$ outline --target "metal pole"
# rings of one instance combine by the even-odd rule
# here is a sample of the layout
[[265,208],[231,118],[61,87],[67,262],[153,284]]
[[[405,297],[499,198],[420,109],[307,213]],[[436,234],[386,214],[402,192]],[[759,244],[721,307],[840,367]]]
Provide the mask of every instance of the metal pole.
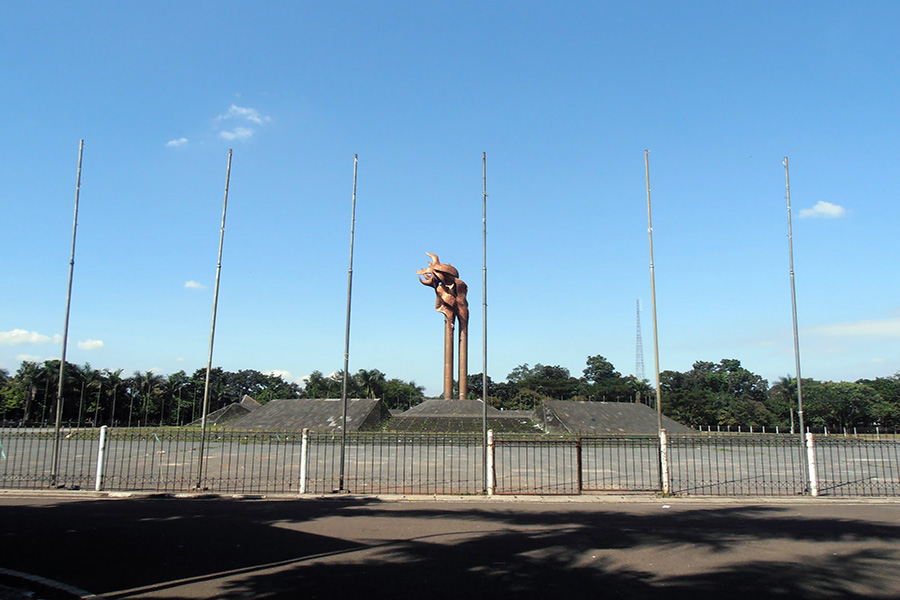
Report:
[[98,447],[98,454],[94,490],[98,492],[102,490],[103,473],[104,471],[106,446],[108,426],[104,425],[100,428]]
[[208,358],[205,377],[205,383],[201,417],[201,433],[197,485],[198,490],[202,488],[207,421],[210,380],[212,364],[218,298],[219,290],[226,217],[228,196],[230,181],[230,173],[232,161],[232,149],[228,149],[228,156],[220,233],[216,274],[210,338],[208,352]]
[[661,492],[665,495],[669,495],[671,491],[670,488],[670,476],[669,471],[668,448],[669,448],[667,431],[664,429],[660,429],[659,434],[660,440],[660,464]]
[[[793,256],[792,226],[788,158],[784,156],[783,163],[785,172],[789,249],[789,261],[792,305],[792,317],[795,363],[797,379],[797,412],[801,447],[806,446],[806,432],[804,418],[802,388],[797,310]],[[810,467],[803,469],[805,461],[801,461],[802,468],[807,487],[812,495],[817,495],[817,489],[813,489],[816,483],[811,481],[815,467],[814,463]]]
[[655,279],[653,249],[653,232],[651,210],[651,204],[648,151],[644,150],[645,163],[646,186],[647,202],[650,263],[651,289],[652,303],[652,311],[654,338],[656,401],[658,428],[658,432],[662,430],[662,421],[660,379],[658,342],[657,311],[655,287]]
[[493,496],[495,489],[494,464],[494,447],[493,430],[489,430],[487,435],[488,457],[487,471],[488,475],[487,480],[487,496]]
[[790,192],[788,158],[784,157],[783,162],[785,173],[788,226],[790,273],[794,346],[795,362],[797,377],[798,407],[797,411],[800,431],[801,440],[805,439],[804,413],[803,409],[802,392],[802,385],[798,328],[797,310],[793,256],[792,229]]
[[809,492],[811,496],[816,497],[819,495],[819,489],[815,456],[814,437],[812,433],[806,433],[805,436],[809,478]]
[[58,477],[60,442],[60,431],[63,405],[64,385],[64,375],[69,321],[75,257],[76,239],[81,177],[84,141],[82,138],[79,143],[79,150],[76,180],[76,188],[72,234],[72,242],[70,259],[66,302],[58,385],[54,434],[54,444],[51,474],[51,486],[55,487],[58,483]]
[[[654,339],[655,379],[656,401],[658,435],[663,436],[661,400],[657,319],[653,249],[653,231],[652,224],[648,150],[644,149],[648,222],[651,287],[652,311]],[[663,469],[663,457],[664,449],[661,441],[658,456],[658,467],[660,490],[665,485]]]
[[340,461],[339,484],[338,491],[344,491],[346,439],[348,400],[347,395],[348,381],[350,332],[353,262],[357,181],[358,154],[354,154],[354,161],[350,238],[350,245],[346,315],[345,340],[342,388],[342,415]]
[[301,435],[301,448],[299,493],[304,495],[307,491],[307,480],[309,457],[308,458],[309,440],[309,432],[308,428],[303,428]]
[[483,405],[482,410],[482,432],[483,436],[482,455],[483,481],[483,492],[487,494],[488,484],[487,462],[488,440],[487,416],[488,396],[487,355],[487,279],[486,254],[486,153],[483,152],[483,269],[482,273],[483,309],[482,329],[483,337],[482,396]]

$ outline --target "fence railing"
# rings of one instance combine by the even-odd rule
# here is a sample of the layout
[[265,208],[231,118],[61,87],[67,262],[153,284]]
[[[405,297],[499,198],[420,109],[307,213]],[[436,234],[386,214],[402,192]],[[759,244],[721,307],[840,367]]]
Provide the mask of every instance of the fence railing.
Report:
[[64,429],[60,431],[58,473],[52,473],[55,436],[53,429],[0,428],[0,489],[42,489],[53,488],[167,492],[204,491],[247,494],[328,494],[342,489],[355,494],[535,494],[548,495],[615,492],[670,492],[678,495],[797,496],[900,496],[900,440],[892,436],[811,436],[804,445],[799,435],[777,434],[728,435],[712,432],[666,435],[527,435],[506,433],[491,436],[485,448],[480,434],[447,434],[399,432],[347,432],[343,478],[340,482],[340,434],[312,432],[246,432],[215,429],[207,434],[200,481],[200,430],[191,428],[93,429]]
[[674,494],[695,495],[748,495],[771,496],[796,495],[804,493],[807,486],[803,467],[806,456],[799,437],[781,434],[742,436],[719,435],[713,434],[695,434],[669,435],[669,469],[671,476],[670,489]]
[[857,439],[834,436],[816,436],[814,450],[819,495],[838,496],[900,496],[900,440],[894,438],[882,439],[860,443]]

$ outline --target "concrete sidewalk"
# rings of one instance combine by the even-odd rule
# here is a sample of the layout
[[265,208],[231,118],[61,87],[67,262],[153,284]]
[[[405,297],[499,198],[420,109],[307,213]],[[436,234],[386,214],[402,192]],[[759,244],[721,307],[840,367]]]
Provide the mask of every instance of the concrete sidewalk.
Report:
[[557,498],[552,503],[525,499],[464,497],[451,499],[345,497],[258,500],[216,497],[129,497],[0,494],[0,566],[44,577],[108,598],[380,598],[493,596],[498,598],[703,597],[726,594],[731,598],[896,598],[900,593],[900,502],[796,500],[703,500],[661,499],[650,496],[585,499]]

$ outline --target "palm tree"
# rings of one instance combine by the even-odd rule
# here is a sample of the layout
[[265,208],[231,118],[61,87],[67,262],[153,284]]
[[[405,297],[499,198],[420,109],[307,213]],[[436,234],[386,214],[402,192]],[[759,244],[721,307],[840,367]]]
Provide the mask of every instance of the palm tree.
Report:
[[794,407],[796,403],[797,393],[797,380],[789,375],[779,377],[778,381],[774,387],[780,387],[784,395],[787,402],[790,414],[790,430],[792,434],[795,432],[794,413]]
[[79,403],[77,426],[81,428],[83,421],[84,395],[86,386],[88,388],[95,387],[95,383],[100,375],[99,371],[93,369],[89,363],[85,363],[82,367],[77,367],[81,381],[81,393]]
[[386,378],[385,374],[377,369],[366,370],[361,368],[357,374],[359,383],[367,398],[374,398],[382,396],[386,382]]
[[121,375],[123,370],[118,368],[116,371],[108,372],[107,377],[108,381],[113,393],[112,403],[108,421],[110,426],[115,426],[115,417],[117,394],[118,389],[123,382]]
[[93,387],[97,387],[97,396],[94,408],[94,415],[92,421],[92,427],[96,427],[99,422],[99,413],[101,402],[102,392],[105,378],[108,374],[108,369],[103,369],[95,372],[96,374],[96,378],[92,383]]
[[28,421],[30,414],[30,410],[35,399],[37,391],[37,382],[41,373],[41,366],[34,362],[24,360],[21,364],[17,373],[17,377],[21,378],[23,385],[27,386],[28,392],[26,397],[22,420],[23,425]]
[[[170,375],[162,383],[164,391],[164,396],[170,400],[175,406],[174,424],[180,425],[181,399],[182,390],[187,382],[187,376],[184,371],[180,371]],[[160,412],[160,426],[164,425],[162,409]]]
[[149,370],[142,376],[139,371],[135,371],[135,378],[137,381],[138,389],[144,392],[143,410],[144,414],[143,423],[145,427],[149,421],[149,411],[153,395],[158,392],[161,384],[164,380],[162,376],[156,374]]

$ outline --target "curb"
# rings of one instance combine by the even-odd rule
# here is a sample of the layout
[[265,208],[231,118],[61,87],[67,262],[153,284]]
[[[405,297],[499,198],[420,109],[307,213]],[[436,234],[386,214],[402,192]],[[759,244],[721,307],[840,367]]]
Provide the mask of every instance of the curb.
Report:
[[8,569],[0,568],[0,584],[22,593],[23,597],[30,598],[37,594],[43,599],[50,600],[84,600],[100,598],[94,594],[67,584],[36,575]]
[[98,500],[161,499],[276,501],[323,500],[336,502],[370,500],[385,502],[418,502],[512,504],[532,503],[553,504],[666,504],[693,505],[716,504],[788,504],[833,505],[900,504],[900,497],[859,497],[759,496],[664,496],[653,494],[528,495],[454,495],[354,494],[350,493],[334,494],[245,494],[198,492],[112,492],[44,490],[0,490],[0,500],[7,498],[57,499],[79,501]]

